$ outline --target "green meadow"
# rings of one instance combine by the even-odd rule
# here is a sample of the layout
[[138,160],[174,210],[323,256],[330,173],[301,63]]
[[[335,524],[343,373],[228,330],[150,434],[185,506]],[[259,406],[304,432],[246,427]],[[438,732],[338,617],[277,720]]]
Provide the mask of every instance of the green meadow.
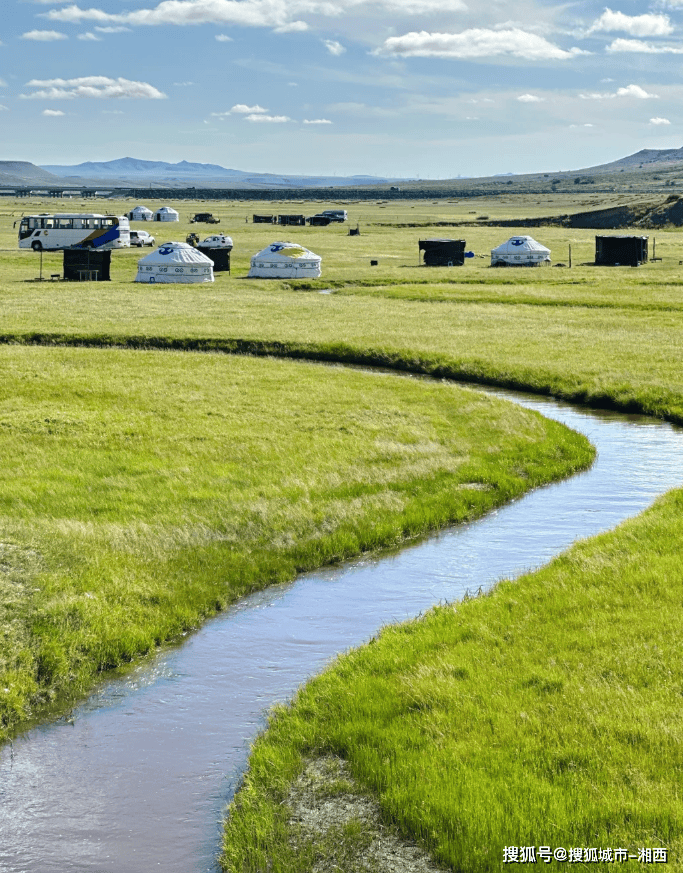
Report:
[[[113,253],[111,283],[38,282],[39,256],[17,249],[13,220],[41,210],[126,212],[134,203],[0,202],[0,289],[3,374],[3,565],[6,690],[0,698],[6,730],[25,723],[52,701],[83,693],[102,670],[119,665],[184,632],[237,596],[309,568],[473,516],[529,488],[587,465],[592,454],[584,441],[530,414],[450,385],[279,360],[274,357],[370,365],[450,379],[508,386],[683,422],[681,269],[683,237],[676,228],[647,232],[660,260],[636,268],[594,268],[594,231],[546,227],[527,231],[552,249],[554,267],[518,271],[489,269],[489,250],[520,229],[480,226],[477,221],[555,214],[620,203],[557,195],[547,198],[344,204],[350,224],[318,228],[281,228],[250,224],[252,212],[311,214],[339,203],[176,203],[182,219],[177,225],[139,224],[162,241],[185,238],[195,211],[213,211],[234,241],[232,272],[202,286],[146,286],[132,283],[142,249]],[[275,712],[227,818],[223,867],[236,872],[315,870],[322,854],[288,822],[287,792],[310,758],[333,754],[345,759],[362,789],[379,802],[383,820],[451,870],[500,870],[504,845],[667,846],[673,869],[681,869],[681,647],[681,494],[675,491],[642,516],[608,534],[577,546],[542,570],[481,597],[382,632],[372,644],[347,655],[302,690],[291,707]],[[270,241],[298,240],[324,258],[322,279],[304,283],[246,279],[250,256]],[[475,255],[459,269],[420,267],[417,241],[432,237],[462,237]],[[60,272],[60,256],[44,254],[43,277]]]

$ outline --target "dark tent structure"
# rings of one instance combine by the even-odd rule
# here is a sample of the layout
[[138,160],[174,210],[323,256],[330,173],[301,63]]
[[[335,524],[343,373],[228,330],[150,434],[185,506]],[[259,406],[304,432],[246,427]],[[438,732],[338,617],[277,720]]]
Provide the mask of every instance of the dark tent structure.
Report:
[[259,223],[276,224],[276,216],[272,215],[257,214],[253,214],[253,223]]
[[595,260],[595,265],[626,265],[635,266],[648,261],[648,236],[595,236],[596,249]]
[[278,215],[277,223],[280,225],[286,225],[305,226],[305,216],[301,214],[289,214],[285,215]]
[[111,250],[99,250],[74,248],[63,250],[63,274],[64,280],[77,281],[110,281]]
[[230,249],[223,247],[205,247],[201,245],[197,245],[198,251],[210,258],[214,265],[214,273],[227,271],[230,272]]
[[424,251],[424,264],[427,266],[463,266],[466,240],[442,239],[419,240],[419,252]]

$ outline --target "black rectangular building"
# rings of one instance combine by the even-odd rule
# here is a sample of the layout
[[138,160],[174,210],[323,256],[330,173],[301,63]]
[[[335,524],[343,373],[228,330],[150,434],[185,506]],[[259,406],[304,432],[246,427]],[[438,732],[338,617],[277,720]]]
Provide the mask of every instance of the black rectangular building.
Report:
[[463,266],[466,240],[442,239],[419,240],[419,252],[424,251],[424,264],[427,266]]
[[305,226],[305,215],[292,215],[278,215],[277,223],[280,225],[288,225]]
[[202,247],[201,245],[196,247],[201,253],[210,258],[214,265],[214,273],[226,271],[230,273],[230,250],[222,247]]
[[648,261],[648,236],[595,236],[596,249],[595,260],[595,265],[622,265],[637,266]]
[[74,248],[63,250],[63,280],[78,281],[110,281],[111,250],[99,250]]

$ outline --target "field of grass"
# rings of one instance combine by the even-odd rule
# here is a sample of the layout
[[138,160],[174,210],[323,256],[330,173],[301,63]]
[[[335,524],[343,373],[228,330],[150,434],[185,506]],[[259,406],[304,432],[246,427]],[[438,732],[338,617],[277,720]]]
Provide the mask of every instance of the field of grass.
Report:
[[[253,755],[251,769],[229,820],[223,864],[229,871],[296,871],[282,798],[308,755],[330,752],[347,757],[355,775],[380,800],[383,816],[456,870],[499,869],[504,844],[669,845],[671,862],[681,868],[678,701],[682,685],[679,553],[681,498],[677,492],[625,528],[577,547],[547,569],[477,600],[388,632],[304,690],[292,711],[280,712]],[[488,251],[513,233],[513,229],[476,226],[477,216],[505,218],[571,212],[610,204],[557,196],[552,202],[513,197],[491,201],[344,204],[362,235],[349,238],[346,226],[283,229],[244,222],[252,212],[314,212],[337,204],[176,204],[183,220],[162,238],[157,225],[140,225],[164,240],[185,238],[193,211],[212,210],[235,241],[232,275],[221,274],[213,285],[152,288],[132,283],[140,250],[114,253],[112,283],[29,282],[39,266],[34,253],[17,251],[11,222],[21,213],[55,208],[56,204],[0,204],[0,332],[12,356],[44,353],[46,362],[75,350],[31,348],[34,343],[129,347],[125,350],[79,349],[78,355],[112,355],[125,374],[136,355],[149,355],[159,375],[174,359],[223,361],[219,355],[162,354],[154,349],[234,351],[370,364],[512,387],[683,421],[681,269],[683,234],[674,228],[656,232],[658,261],[635,268],[594,268],[594,231],[537,227],[529,233],[552,249],[554,261],[573,265],[535,270],[490,270]],[[164,570],[177,584],[201,550],[206,590],[195,614],[213,607],[218,545],[178,544],[169,532],[186,524],[170,517],[142,523],[146,534],[133,537],[171,567]],[[245,279],[250,255],[282,236],[302,243],[323,256],[323,277],[312,283]],[[461,236],[477,256],[460,269],[418,267],[419,238]],[[149,557],[116,553],[114,533],[94,526],[89,554],[107,569],[120,561],[127,592]],[[43,549],[24,540],[14,553],[21,578],[45,572]],[[87,527],[81,520],[54,551],[69,574]],[[431,490],[422,467],[414,473],[417,506]],[[59,256],[44,255],[44,275],[59,271]],[[355,404],[345,399],[327,422],[339,421]],[[260,383],[272,361],[249,361]],[[290,388],[308,394],[302,368]],[[186,617],[163,632],[175,632],[198,619]],[[447,228],[438,221],[472,221],[474,226]],[[221,498],[207,494],[200,506],[222,506]],[[142,516],[116,522],[126,530],[142,522]],[[113,204],[97,203],[78,208],[106,212]],[[167,403],[158,378],[149,385]],[[389,404],[387,380],[376,390]],[[470,425],[475,436],[481,423],[473,412]],[[163,436],[153,430],[146,452]],[[28,521],[25,531],[42,531],[41,525]],[[156,534],[173,552],[168,561]],[[334,550],[316,557],[320,561],[343,553]],[[195,494],[179,491],[192,508]],[[175,445],[175,460],[188,464]],[[162,597],[159,615],[170,614]],[[206,530],[217,523],[209,511]],[[316,861],[314,849],[300,856]]]
[[3,732],[19,726],[43,704],[62,696],[81,694],[101,671],[122,664],[196,625],[202,618],[248,592],[272,583],[292,579],[296,573],[476,516],[534,486],[589,464],[593,454],[585,439],[511,405],[487,400],[455,386],[291,362],[210,354],[35,347],[0,345],[0,442],[3,464],[0,491],[0,551],[3,571],[0,670],[0,726]]

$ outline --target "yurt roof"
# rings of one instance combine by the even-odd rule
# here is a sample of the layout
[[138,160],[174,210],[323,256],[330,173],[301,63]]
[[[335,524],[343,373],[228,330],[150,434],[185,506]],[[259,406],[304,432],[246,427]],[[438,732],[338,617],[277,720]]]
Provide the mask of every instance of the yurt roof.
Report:
[[291,242],[274,242],[252,257],[252,261],[261,258],[270,262],[274,260],[280,260],[285,261],[294,259],[301,260],[321,260],[320,256],[317,255],[299,244]]
[[176,264],[209,265],[213,266],[213,262],[205,255],[192,246],[184,242],[168,242],[160,245],[157,249],[138,261],[138,265],[152,266],[157,265]]
[[137,205],[130,211],[135,212],[141,212],[152,213],[152,210],[151,210],[147,207],[143,205]]
[[546,253],[550,254],[550,249],[539,243],[530,236],[514,236],[492,250],[492,253],[505,254],[520,254],[525,252]]
[[156,210],[158,214],[159,213],[178,214],[178,213],[174,208],[166,206],[162,206]]

